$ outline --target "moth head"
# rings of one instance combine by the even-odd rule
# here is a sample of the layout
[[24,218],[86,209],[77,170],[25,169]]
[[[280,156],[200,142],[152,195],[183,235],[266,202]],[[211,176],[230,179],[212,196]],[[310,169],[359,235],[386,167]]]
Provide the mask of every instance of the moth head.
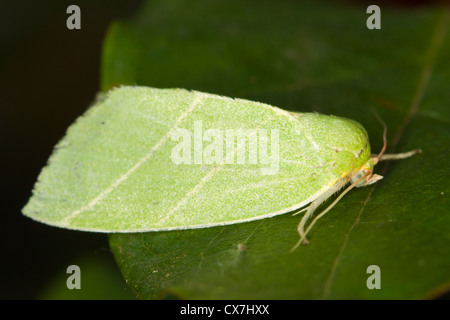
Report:
[[387,127],[383,120],[379,116],[376,112],[375,115],[382,125],[384,129],[383,134],[383,147],[378,155],[369,157],[368,161],[357,171],[351,176],[350,181],[353,184],[357,187],[363,187],[374,183],[379,180],[380,180],[384,177],[377,174],[373,174],[373,169],[375,165],[379,162],[386,149],[387,141],[386,134],[387,136]]
[[373,174],[373,169],[378,159],[370,157],[368,161],[358,170],[351,176],[350,181],[353,185],[354,183],[356,187],[363,187],[374,183],[379,180],[383,178],[382,176],[377,174]]

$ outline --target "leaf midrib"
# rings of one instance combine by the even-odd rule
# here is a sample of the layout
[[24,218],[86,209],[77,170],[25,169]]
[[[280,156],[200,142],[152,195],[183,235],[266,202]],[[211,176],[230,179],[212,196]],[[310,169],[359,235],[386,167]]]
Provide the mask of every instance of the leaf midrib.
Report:
[[[395,135],[392,144],[392,150],[396,150],[399,143],[404,133],[406,128],[416,114],[423,99],[426,90],[429,83],[438,52],[441,47],[446,34],[450,18],[450,10],[444,10],[438,20],[437,25],[434,31],[429,44],[425,53],[424,64],[418,82],[417,89],[414,94],[411,102],[403,121]],[[321,296],[322,299],[327,299],[329,296],[335,273],[345,249],[346,249],[349,237],[354,228],[359,222],[363,212],[378,184],[374,184],[371,188],[359,212],[354,221],[344,236],[344,239],[334,260],[324,285]],[[389,162],[387,162],[382,169],[381,173],[384,175],[388,171]]]

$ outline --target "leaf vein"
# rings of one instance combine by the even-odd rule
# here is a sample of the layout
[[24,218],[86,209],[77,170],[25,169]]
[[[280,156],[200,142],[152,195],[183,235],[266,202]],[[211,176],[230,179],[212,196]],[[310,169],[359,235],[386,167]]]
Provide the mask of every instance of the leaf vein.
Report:
[[[425,55],[425,62],[423,66],[421,74],[419,78],[417,89],[414,94],[413,98],[403,122],[400,127],[395,136],[392,144],[394,150],[401,139],[406,128],[409,124],[414,116],[418,112],[419,106],[423,99],[427,87],[429,83],[438,52],[442,45],[450,18],[450,10],[445,10],[440,18],[436,27]],[[355,220],[346,233],[337,255],[334,260],[323,289],[322,298],[326,299],[330,295],[332,283],[338,266],[344,251],[346,249],[350,234],[354,228],[359,222],[363,212],[373,193],[378,184],[375,184],[371,189],[358,214]],[[388,167],[388,162],[382,170],[382,174],[384,175]]]

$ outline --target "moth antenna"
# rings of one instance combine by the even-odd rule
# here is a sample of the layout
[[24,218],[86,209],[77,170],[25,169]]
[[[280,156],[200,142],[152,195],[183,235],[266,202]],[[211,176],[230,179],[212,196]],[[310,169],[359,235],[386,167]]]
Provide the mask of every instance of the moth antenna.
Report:
[[375,109],[371,109],[371,110],[379,122],[382,124],[383,128],[383,146],[380,152],[377,156],[373,158],[374,160],[374,164],[377,164],[380,160],[386,149],[387,143],[387,126]]
[[374,164],[376,164],[380,161],[387,160],[395,160],[404,159],[412,156],[418,153],[422,153],[422,149],[417,149],[402,153],[394,154],[384,154],[387,144],[387,126],[375,109],[370,109],[377,119],[382,125],[384,130],[383,131],[383,147],[379,154],[375,157],[373,158],[374,162]]

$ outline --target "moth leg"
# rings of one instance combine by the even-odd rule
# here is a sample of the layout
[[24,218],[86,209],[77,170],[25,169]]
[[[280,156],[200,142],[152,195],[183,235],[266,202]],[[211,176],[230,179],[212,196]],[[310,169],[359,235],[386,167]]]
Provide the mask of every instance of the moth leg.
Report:
[[300,237],[300,239],[294,248],[298,246],[300,244],[308,244],[309,242],[306,237],[305,228],[306,223],[320,204],[324,201],[322,200],[321,202],[320,196],[319,198],[312,202],[307,208],[306,212],[303,216],[298,226],[297,230]]
[[419,153],[423,153],[421,149],[416,149],[408,152],[399,153],[395,154],[385,154],[381,155],[380,160],[380,161],[391,160],[398,160],[407,158]]
[[309,206],[306,207],[301,209],[293,213],[292,216],[294,216],[298,214],[307,210],[308,210]]
[[[331,208],[337,201],[334,202],[314,219],[312,223],[308,227],[305,232],[305,227],[306,223],[320,205],[340,189],[347,183],[347,179],[341,179],[333,185],[321,195],[312,202],[306,209],[307,209],[299,224],[297,229],[300,239],[296,244],[291,250],[291,252],[295,250],[300,244],[308,244],[309,242],[306,237],[307,234],[310,230],[313,224]],[[347,192],[347,190],[341,193],[342,196]],[[337,199],[338,200],[341,198],[341,196]],[[301,210],[304,211],[305,209]]]

